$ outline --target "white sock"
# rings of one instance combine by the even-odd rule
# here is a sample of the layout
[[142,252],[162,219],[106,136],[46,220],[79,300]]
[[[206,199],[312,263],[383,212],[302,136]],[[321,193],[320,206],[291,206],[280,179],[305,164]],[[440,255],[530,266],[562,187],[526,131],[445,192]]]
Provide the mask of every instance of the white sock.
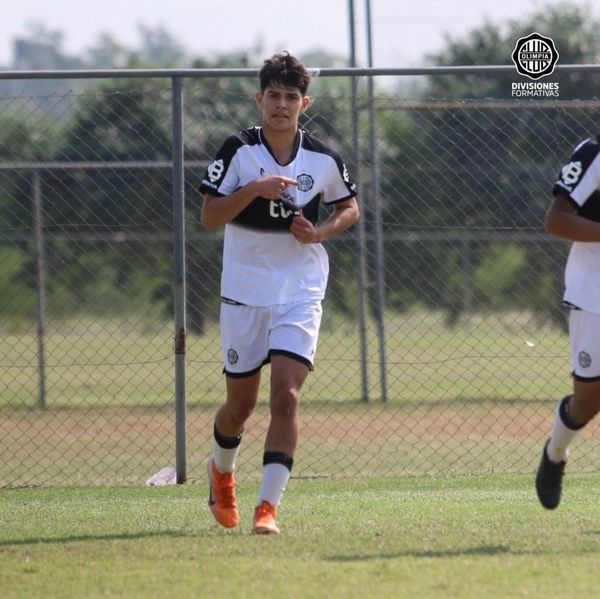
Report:
[[561,416],[561,405],[560,403],[555,415],[551,436],[547,448],[547,453],[550,460],[554,462],[567,461],[569,452],[568,448],[581,429],[570,429],[564,422]]
[[259,505],[265,500],[274,506],[278,506],[280,503],[291,473],[287,467],[278,463],[269,463],[263,467],[263,476],[261,489],[258,504]]
[[224,448],[219,445],[215,439],[213,453],[214,462],[217,469],[220,473],[234,472],[235,468],[235,461],[239,452],[240,446],[233,448]]

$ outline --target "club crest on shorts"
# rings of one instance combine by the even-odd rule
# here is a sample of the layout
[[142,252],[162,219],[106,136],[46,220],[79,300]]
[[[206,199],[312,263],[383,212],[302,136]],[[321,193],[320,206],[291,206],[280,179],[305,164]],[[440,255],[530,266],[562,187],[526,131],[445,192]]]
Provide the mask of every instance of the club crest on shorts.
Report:
[[580,351],[578,355],[578,361],[579,365],[583,368],[587,368],[591,366],[592,362],[592,360],[591,355],[584,351]]
[[304,173],[297,176],[298,189],[303,192],[309,191],[314,186],[314,180],[311,175]]
[[239,357],[237,353],[233,348],[229,348],[227,351],[227,360],[230,365],[235,365],[238,361]]

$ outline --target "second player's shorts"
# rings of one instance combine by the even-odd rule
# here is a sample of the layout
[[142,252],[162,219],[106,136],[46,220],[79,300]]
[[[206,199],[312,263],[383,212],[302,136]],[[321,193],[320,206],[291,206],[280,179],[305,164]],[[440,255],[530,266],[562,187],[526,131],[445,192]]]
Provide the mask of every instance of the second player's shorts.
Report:
[[262,366],[270,361],[271,355],[276,354],[288,356],[301,362],[312,370],[317,346],[322,313],[321,301],[317,300],[263,307],[251,306],[229,303],[225,300],[221,305],[220,322],[221,340],[225,372],[228,376],[237,377],[249,376],[259,371]]
[[573,376],[578,380],[591,381],[600,379],[600,314],[593,313],[578,309],[571,309],[569,315],[569,333]]

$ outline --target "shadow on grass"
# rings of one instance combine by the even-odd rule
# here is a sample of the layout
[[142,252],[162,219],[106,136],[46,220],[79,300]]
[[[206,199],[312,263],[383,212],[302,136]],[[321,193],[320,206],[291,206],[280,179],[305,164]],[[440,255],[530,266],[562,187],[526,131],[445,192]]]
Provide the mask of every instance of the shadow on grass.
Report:
[[467,556],[483,556],[507,554],[512,552],[509,546],[503,545],[483,545],[474,547],[452,550],[437,550],[415,551],[408,550],[390,553],[366,555],[342,555],[330,556],[326,558],[327,561],[342,562],[348,562],[369,560],[392,559],[405,557],[428,558],[443,558]]
[[149,532],[93,535],[77,535],[58,537],[35,537],[27,539],[11,540],[6,540],[0,541],[0,547],[28,546],[33,545],[60,544],[93,541],[122,541],[155,538],[179,538],[198,537],[198,532],[170,531],[161,531],[159,532]]

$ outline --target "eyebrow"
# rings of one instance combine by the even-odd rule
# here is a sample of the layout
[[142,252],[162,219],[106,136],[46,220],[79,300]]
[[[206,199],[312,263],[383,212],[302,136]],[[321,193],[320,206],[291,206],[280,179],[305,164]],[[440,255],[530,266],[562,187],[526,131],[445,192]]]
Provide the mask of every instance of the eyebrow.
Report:
[[290,89],[275,87],[268,87],[265,91],[265,93],[272,94],[279,94],[292,95],[298,97],[302,97],[301,91],[294,89]]

